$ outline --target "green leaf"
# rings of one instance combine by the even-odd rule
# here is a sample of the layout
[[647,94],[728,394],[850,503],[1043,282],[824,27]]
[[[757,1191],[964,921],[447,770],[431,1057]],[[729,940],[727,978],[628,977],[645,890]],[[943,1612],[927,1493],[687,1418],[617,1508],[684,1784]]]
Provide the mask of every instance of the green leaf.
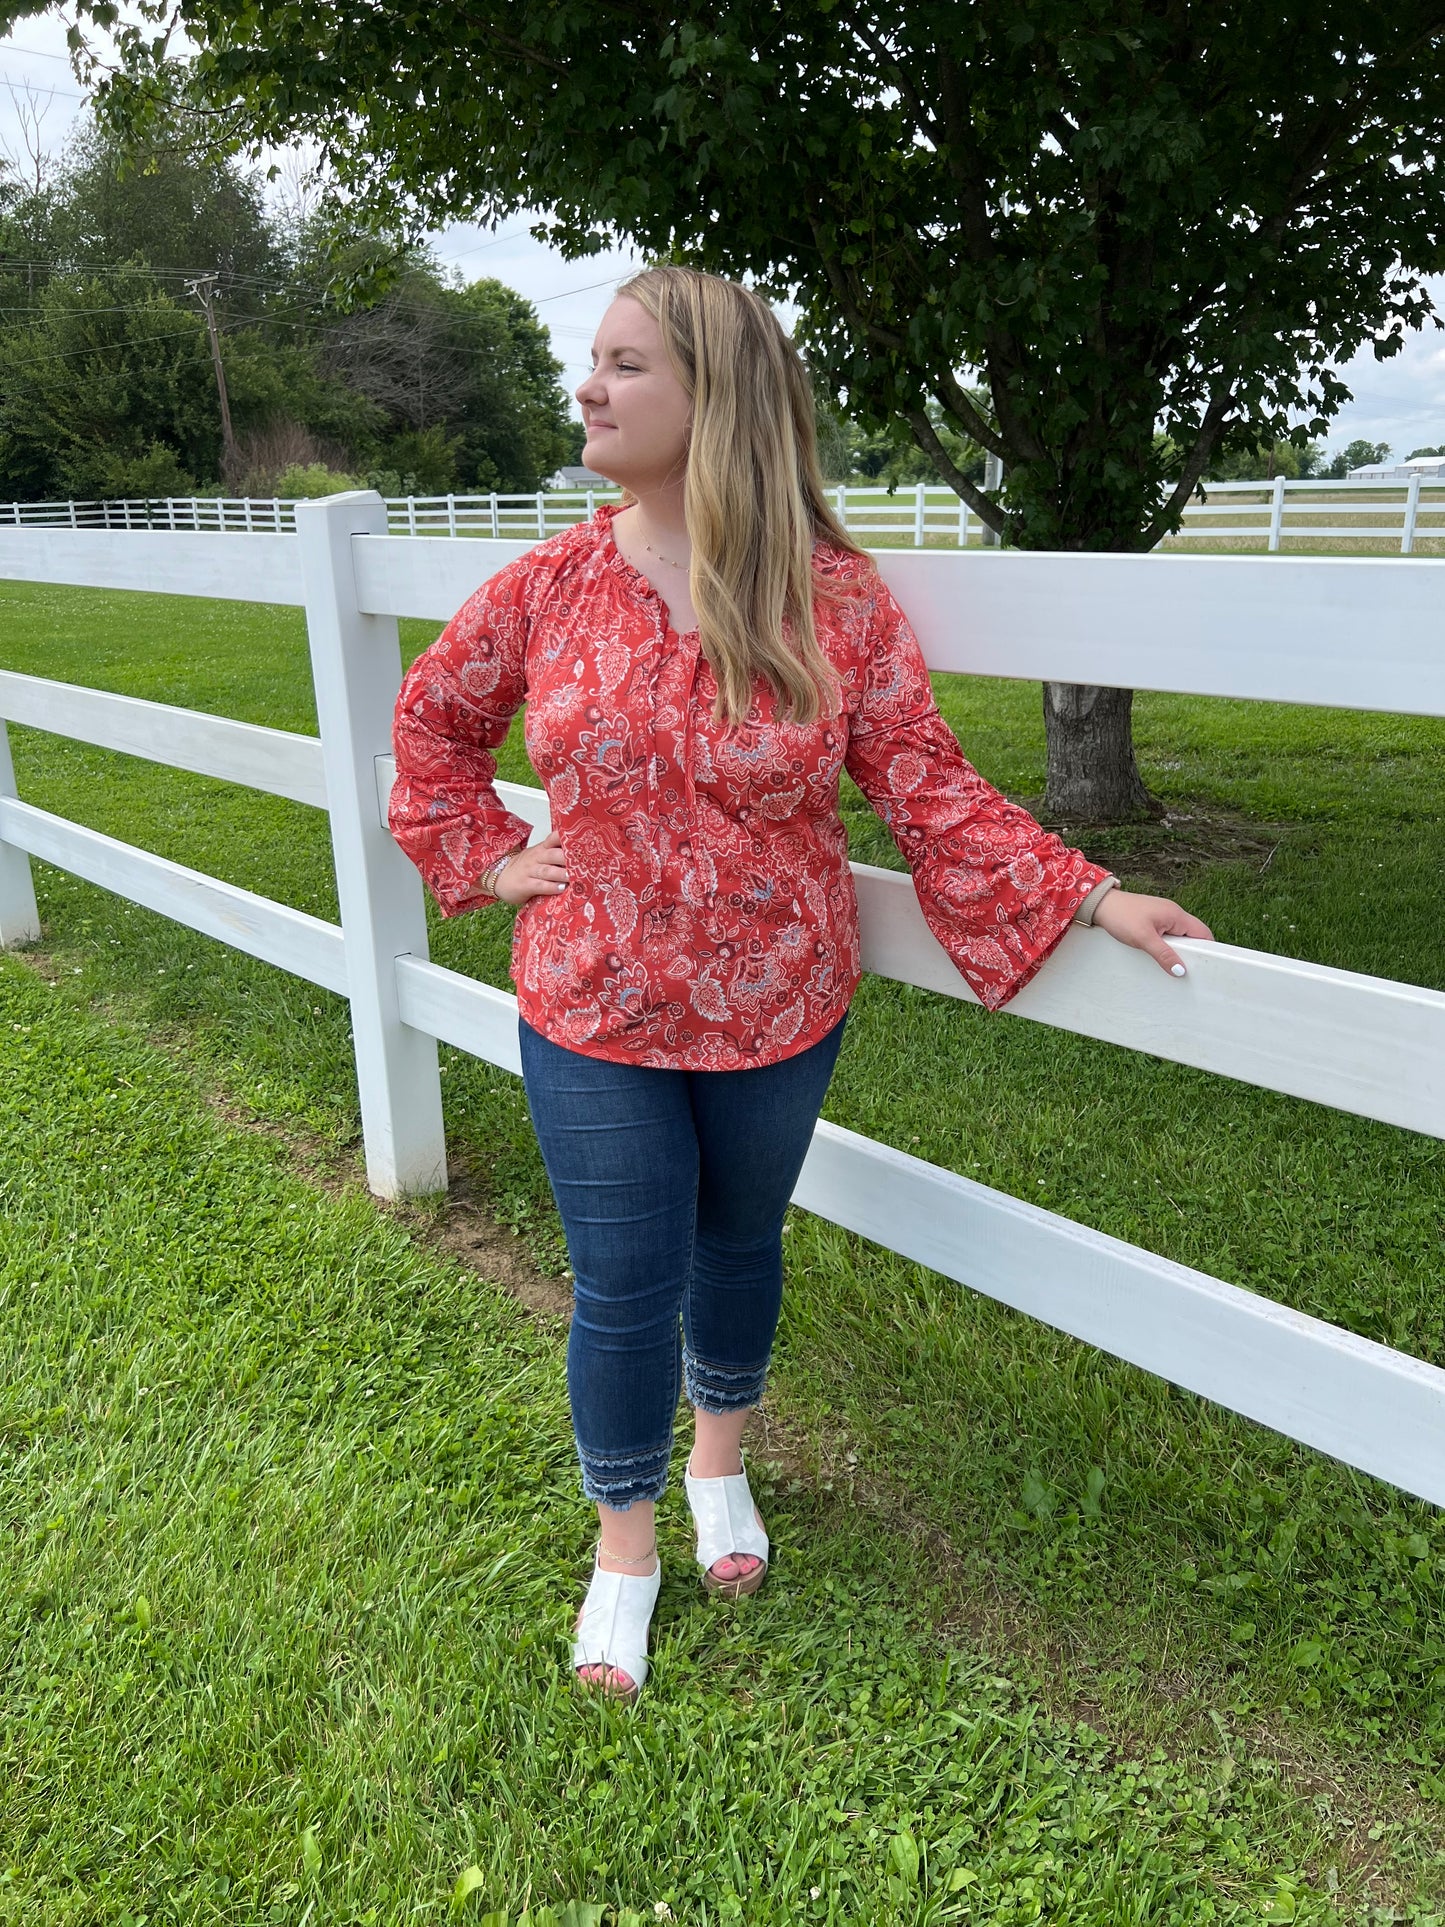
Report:
[[[474,1864],[467,1867],[458,1877],[453,1889],[449,1910],[454,1914],[459,1913],[470,1895],[485,1885],[485,1876],[479,1866]],[[488,1917],[498,1919],[499,1927],[507,1927],[504,1916]]]
[[1031,1469],[1025,1475],[1022,1485],[1022,1502],[1026,1511],[1036,1518],[1041,1520],[1049,1516],[1054,1507],[1055,1497],[1053,1490],[1041,1477],[1036,1470]]
[[152,1616],[149,1601],[145,1595],[137,1595],[133,1608],[134,1617],[139,1630],[143,1633],[149,1633],[152,1623]]
[[303,1871],[306,1878],[313,1882],[319,1877],[322,1867],[322,1856],[314,1828],[308,1827],[303,1832],[300,1839],[300,1848]]
[[911,1885],[917,1882],[920,1866],[920,1851],[916,1840],[910,1831],[905,1830],[893,1836],[889,1844],[889,1858],[894,1869],[905,1882]]

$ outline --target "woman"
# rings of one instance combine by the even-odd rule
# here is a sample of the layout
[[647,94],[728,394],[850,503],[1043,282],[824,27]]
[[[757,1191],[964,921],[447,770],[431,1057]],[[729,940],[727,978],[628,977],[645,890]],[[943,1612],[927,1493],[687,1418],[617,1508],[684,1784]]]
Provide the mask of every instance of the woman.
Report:
[[[391,826],[447,915],[498,899],[519,908],[513,954],[526,1094],[568,1241],[576,1285],[567,1377],[584,1492],[598,1504],[600,1532],[591,1585],[578,1622],[573,1663],[582,1682],[631,1700],[646,1679],[648,1626],[660,1583],[653,1510],[665,1487],[680,1381],[696,1415],[686,1483],[705,1586],[735,1596],[762,1583],[769,1545],[740,1457],[744,1421],[761,1397],[782,1293],[782,1222],[831,1074],[860,968],[856,908],[837,799],[844,768],[883,816],[909,863],[927,922],[985,1005],[996,1009],[1032,977],[1073,921],[1092,921],[1182,975],[1166,936],[1208,937],[1206,926],[1170,902],[1128,893],[977,777],[937,712],[916,640],[875,570],[829,511],[817,466],[810,381],[770,309],[738,284],[667,266],[632,277],[605,313],[582,387],[586,463],[622,486],[625,504],[538,546],[483,585],[407,675],[398,704]],[[525,702],[527,752],[550,798],[552,831],[537,842],[496,797],[494,752]]]

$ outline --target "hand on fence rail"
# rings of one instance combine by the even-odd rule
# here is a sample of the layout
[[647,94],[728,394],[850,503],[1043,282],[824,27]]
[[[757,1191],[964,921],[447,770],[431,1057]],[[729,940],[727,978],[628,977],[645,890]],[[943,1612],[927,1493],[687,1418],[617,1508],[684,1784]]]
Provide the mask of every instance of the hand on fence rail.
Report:
[[1163,969],[1176,976],[1186,975],[1185,965],[1164,939],[1174,936],[1212,940],[1211,929],[1172,900],[1115,889],[1106,894],[1094,912],[1093,923],[1120,942],[1140,949],[1155,959]]

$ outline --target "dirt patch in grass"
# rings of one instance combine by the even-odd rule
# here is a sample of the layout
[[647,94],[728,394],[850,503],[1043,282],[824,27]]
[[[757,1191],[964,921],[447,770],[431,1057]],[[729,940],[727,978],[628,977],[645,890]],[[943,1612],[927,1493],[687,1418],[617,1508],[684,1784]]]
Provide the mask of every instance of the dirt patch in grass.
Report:
[[1287,841],[1291,848],[1308,848],[1308,835],[1299,825],[1255,819],[1213,803],[1189,799],[1175,800],[1159,819],[1114,825],[1081,825],[1048,815],[1039,796],[1015,799],[1065,841],[1116,873],[1126,886],[1168,896],[1197,871],[1228,863],[1247,865],[1264,874]]
[[551,1325],[566,1325],[571,1313],[573,1296],[566,1282],[546,1274],[535,1265],[519,1232],[495,1222],[488,1209],[486,1193],[465,1163],[452,1163],[445,1209],[425,1219],[425,1232],[433,1244],[518,1301],[530,1314]]

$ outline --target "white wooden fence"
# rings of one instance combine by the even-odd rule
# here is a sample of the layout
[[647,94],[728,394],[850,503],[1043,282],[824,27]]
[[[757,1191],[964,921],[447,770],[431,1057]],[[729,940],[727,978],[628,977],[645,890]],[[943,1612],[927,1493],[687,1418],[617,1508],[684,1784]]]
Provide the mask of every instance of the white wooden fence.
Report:
[[[527,545],[390,535],[381,498],[359,493],[298,509],[295,534],[191,535],[0,529],[0,577],[301,605],[307,614],[320,727],[319,739],[0,671],[0,717],[328,809],[342,918],[337,926],[89,830],[20,799],[0,724],[0,943],[19,944],[40,935],[29,857],[58,866],[350,999],[369,1182],[383,1196],[441,1186],[445,1157],[436,1039],[518,1071],[515,999],[428,961],[422,885],[385,829],[391,712],[401,673],[397,617],[447,618],[481,579]],[[990,1296],[1435,1503],[1445,1503],[1445,1371],[823,1121],[795,1193],[797,1203]],[[1445,659],[1435,635],[1445,562],[1383,560],[883,551],[878,558],[936,669],[1445,716]],[[1445,1136],[1445,994],[1219,944],[1181,943],[1190,971],[1181,982],[1100,931],[1076,929],[1007,1012],[1423,1133]],[[971,994],[927,929],[906,876],[856,865],[866,968],[968,1002]],[[503,784],[509,804],[540,829],[548,819],[541,791]]]
[[[1167,543],[1250,544],[1274,553],[1296,544],[1347,540],[1411,555],[1420,541],[1445,540],[1445,480],[1416,478],[1406,482],[1252,481],[1204,484],[1185,511],[1183,527]],[[195,497],[0,504],[0,526],[188,532],[287,532],[295,530],[295,499]],[[519,494],[447,495],[390,498],[386,502],[388,526],[393,533],[536,541],[590,517],[598,503],[618,499],[616,490],[604,488]],[[992,539],[975,515],[948,488],[919,484],[891,491],[881,486],[839,485],[829,493],[839,517],[854,535],[898,547],[986,547]]]
[[[0,527],[52,527],[179,532],[293,532],[296,499],[194,497],[82,502],[0,503]],[[617,489],[601,488],[514,494],[412,496],[386,499],[388,527],[395,533],[536,541],[590,517],[599,503],[620,499]],[[839,516],[856,534],[885,537],[904,545],[967,545],[984,541],[981,524],[949,489],[919,485],[892,493],[884,487],[839,486],[829,493]]]
[[1416,475],[1407,480],[1349,481],[1296,480],[1248,481],[1203,484],[1185,511],[1183,526],[1170,542],[1262,542],[1268,552],[1278,552],[1289,544],[1350,540],[1398,547],[1400,554],[1411,555],[1420,541],[1445,539],[1445,480]]

